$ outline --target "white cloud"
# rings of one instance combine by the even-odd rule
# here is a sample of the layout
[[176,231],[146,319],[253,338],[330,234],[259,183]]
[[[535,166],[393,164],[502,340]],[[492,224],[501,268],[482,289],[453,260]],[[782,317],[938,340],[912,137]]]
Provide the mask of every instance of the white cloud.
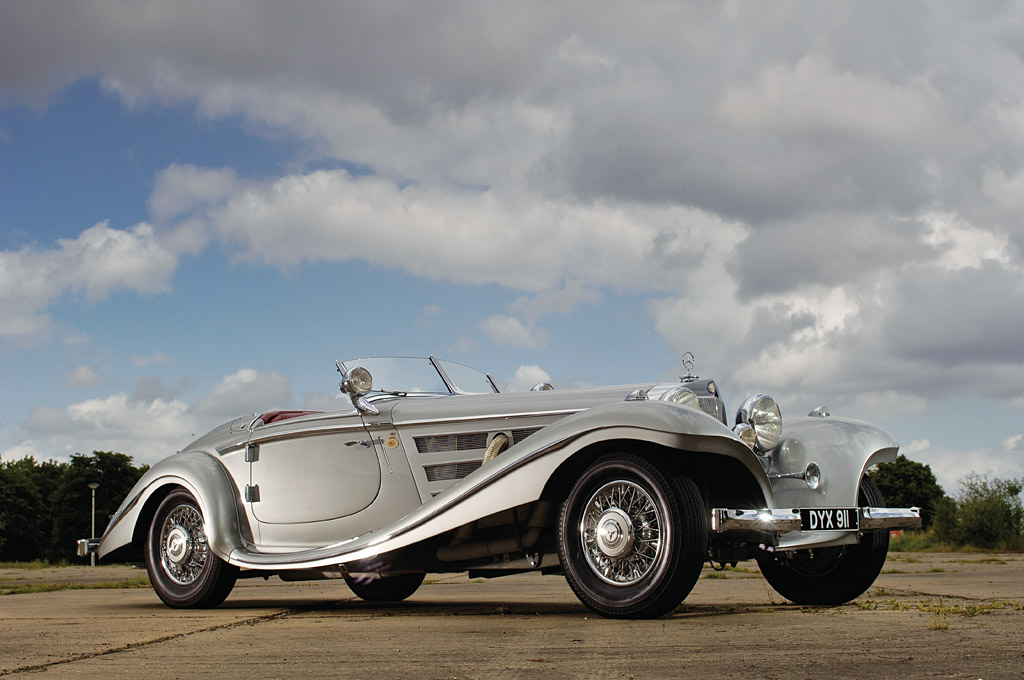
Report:
[[826,55],[808,54],[792,64],[774,64],[765,67],[752,83],[726,87],[720,106],[722,115],[733,124],[743,127],[753,127],[802,138],[821,131],[832,131],[886,141],[906,142],[931,137],[941,128],[941,98],[926,79],[899,85],[872,73],[862,74],[839,68]]
[[341,169],[289,176],[238,192],[203,215],[213,233],[237,252],[239,258],[287,268],[305,262],[338,261],[359,258],[388,269],[400,268],[423,278],[473,284],[496,283],[521,290],[547,291],[570,278],[567,294],[593,300],[594,293],[585,289],[588,284],[632,287],[645,285],[636,274],[649,263],[653,241],[662,233],[681,223],[710,223],[714,220],[696,211],[671,206],[648,208],[623,205],[574,205],[533,196],[432,185],[403,186],[383,177],[354,177]]
[[79,365],[71,372],[67,374],[67,384],[72,389],[80,387],[96,386],[102,383],[102,377],[87,365]]
[[253,369],[242,369],[226,377],[213,388],[212,392],[192,407],[191,411],[205,420],[216,420],[221,421],[249,413],[253,413],[293,407],[294,399],[290,382],[285,376],[275,372],[260,372]]
[[[1004,235],[998,235],[992,231],[967,223],[953,215],[935,213],[922,216],[932,231],[923,237],[924,242],[942,251],[943,255],[934,263],[950,271],[968,268],[979,268],[988,259],[1007,267],[1015,268],[1011,255],[1009,239]],[[1024,177],[1021,178],[1019,188],[1024,192]]]
[[[776,387],[794,403],[826,402],[865,411],[919,414],[953,381],[966,392],[1024,404],[1021,305],[1024,115],[1024,66],[1007,36],[1017,8],[908,3],[879,9],[862,3],[603,6],[598,13],[587,3],[482,3],[450,7],[366,5],[284,13],[260,4],[215,7],[189,2],[127,5],[70,4],[57,24],[38,3],[11,4],[0,27],[0,88],[37,106],[76,78],[96,73],[109,93],[132,107],[189,107],[200,117],[302,145],[301,157],[365,166],[370,176],[292,166],[277,177],[248,178],[224,167],[168,166],[157,176],[149,206],[154,223],[119,232],[101,223],[71,241],[0,252],[0,336],[17,339],[41,336],[60,324],[50,310],[69,295],[99,301],[117,289],[146,294],[167,290],[179,257],[218,243],[229,256],[284,269],[359,259],[377,268],[471,286],[498,284],[520,298],[479,325],[479,334],[504,347],[541,348],[554,343],[539,321],[626,290],[648,296],[652,326],[674,353],[693,351],[706,369],[738,389]],[[236,376],[207,407],[245,403],[244,376]],[[282,404],[293,397],[278,375],[251,384]],[[469,349],[477,339],[463,334],[450,347]]]
[[538,365],[522,365],[517,368],[513,378],[502,383],[502,391],[507,392],[522,392],[529,391],[531,388],[539,383],[552,381],[550,375]]
[[518,299],[509,306],[509,310],[522,314],[528,321],[534,321],[548,314],[556,312],[569,315],[579,303],[596,303],[602,299],[602,295],[597,291],[586,287],[577,280],[567,280],[561,290],[548,291],[531,296],[525,296]]
[[525,323],[513,316],[501,315],[491,315],[482,321],[480,325],[481,330],[490,341],[499,346],[522,347],[533,349],[543,348],[547,343],[550,337],[550,333],[530,322]]
[[96,450],[118,451],[133,456],[137,463],[152,463],[179,450],[191,440],[198,429],[199,421],[188,413],[188,405],[182,401],[157,399],[149,403],[133,402],[126,393],[117,393],[105,398],[92,399],[72,404],[64,409],[43,406],[34,410],[22,428],[29,435],[3,452],[3,458],[10,459],[28,454],[42,460],[65,458],[74,453],[86,453]]
[[230,168],[208,169],[185,164],[171,164],[157,175],[154,188],[147,203],[152,217],[158,223],[164,223],[196,208],[215,204],[239,190],[239,181],[234,171]]
[[155,351],[151,354],[145,356],[141,355],[133,357],[131,361],[134,366],[139,367],[146,367],[159,364],[164,364],[170,361],[166,355],[159,351]]
[[927,440],[916,441],[904,452],[914,460],[930,466],[938,481],[948,495],[955,496],[959,487],[959,481],[969,475],[983,475],[992,478],[1008,479],[1013,478],[1024,478],[1024,453],[1019,446],[1023,435],[1015,435],[992,447],[967,450],[948,449],[934,446]]
[[[141,381],[133,394],[120,392],[104,397],[75,402],[64,408],[41,406],[34,409],[18,433],[8,434],[5,439],[14,439],[2,452],[3,460],[10,460],[32,455],[38,460],[59,459],[74,453],[87,453],[94,450],[113,450],[133,456],[137,463],[153,463],[179,450],[196,437],[231,418],[251,413],[292,407],[294,403],[290,382],[278,373],[243,369],[222,379],[206,396],[191,404],[176,395],[191,381],[182,381],[175,390],[168,390],[160,384],[148,384],[156,380]],[[314,398],[311,402],[323,407],[330,399]]]
[[0,315],[5,321],[0,327],[0,336],[10,338],[28,338],[42,335],[51,328],[51,321],[47,308],[66,295],[80,295],[90,302],[102,300],[115,290],[126,290],[146,294],[165,292],[170,289],[170,278],[178,264],[178,256],[157,243],[151,226],[142,223],[129,230],[112,229],[104,222],[85,230],[75,239],[59,239],[55,248],[44,250],[26,247],[19,250],[0,251]]
[[[1008,174],[1003,170],[990,168],[985,171],[982,183],[983,192],[1001,207],[1019,214],[1024,211],[1024,171]],[[1024,138],[1020,141],[1024,145]]]

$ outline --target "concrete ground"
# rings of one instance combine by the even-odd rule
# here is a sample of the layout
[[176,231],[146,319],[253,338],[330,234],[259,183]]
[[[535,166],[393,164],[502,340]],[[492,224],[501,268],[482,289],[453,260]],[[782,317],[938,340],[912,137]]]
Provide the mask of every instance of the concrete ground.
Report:
[[1024,678],[1024,555],[934,554],[892,554],[875,585],[854,603],[829,609],[792,606],[771,590],[751,562],[725,572],[706,571],[685,603],[672,614],[652,621],[611,621],[593,615],[578,602],[561,577],[533,574],[483,581],[460,575],[431,576],[418,592],[401,605],[383,606],[360,602],[342,582],[283,583],[276,578],[241,580],[223,606],[212,610],[174,610],[164,607],[149,588],[110,588],[111,583],[144,578],[145,571],[119,566],[0,570],[0,593],[29,584],[75,583],[106,588],[0,595],[0,676],[192,678],[318,677],[365,678],[725,678]]

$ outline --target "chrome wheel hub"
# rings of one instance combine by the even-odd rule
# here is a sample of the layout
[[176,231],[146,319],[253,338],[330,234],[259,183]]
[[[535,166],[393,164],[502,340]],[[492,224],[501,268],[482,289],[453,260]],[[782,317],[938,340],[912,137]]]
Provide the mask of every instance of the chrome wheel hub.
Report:
[[628,515],[618,508],[611,508],[602,513],[597,522],[596,539],[596,548],[604,555],[610,558],[617,558],[629,551],[633,545],[633,525]]
[[161,528],[160,545],[161,564],[165,573],[175,582],[181,585],[190,585],[200,577],[206,565],[208,557],[208,546],[201,513],[192,505],[179,505],[166,518]]
[[190,544],[191,538],[188,533],[183,527],[174,526],[168,534],[166,541],[165,549],[168,559],[174,563],[179,565],[183,563],[190,553]]
[[589,567],[602,580],[615,586],[629,586],[637,583],[649,574],[654,567],[661,552],[662,527],[659,513],[652,497],[640,486],[632,481],[616,480],[598,488],[586,503],[580,524],[580,536],[584,554]]

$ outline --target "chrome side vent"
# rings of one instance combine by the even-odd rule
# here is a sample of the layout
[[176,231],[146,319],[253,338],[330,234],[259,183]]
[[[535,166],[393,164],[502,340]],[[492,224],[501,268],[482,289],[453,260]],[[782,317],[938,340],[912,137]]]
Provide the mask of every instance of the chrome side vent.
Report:
[[447,435],[416,437],[415,441],[418,452],[422,454],[429,453],[439,453],[476,450],[484,450],[487,445],[487,432],[467,433]]
[[449,481],[462,479],[481,466],[481,461],[465,461],[461,462],[423,466],[426,474],[427,481],[432,482]]
[[512,436],[513,444],[517,444],[538,431],[542,428],[536,427],[538,428],[533,428],[514,430],[511,432]]

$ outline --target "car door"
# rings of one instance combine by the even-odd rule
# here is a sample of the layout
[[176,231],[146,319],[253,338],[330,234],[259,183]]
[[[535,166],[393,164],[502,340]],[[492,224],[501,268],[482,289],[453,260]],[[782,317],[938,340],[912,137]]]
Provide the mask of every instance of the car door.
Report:
[[356,514],[371,505],[381,490],[382,472],[378,450],[357,414],[330,417],[305,416],[254,428],[246,454],[250,464],[251,484],[247,496],[254,517],[264,524],[296,524],[328,521]]

